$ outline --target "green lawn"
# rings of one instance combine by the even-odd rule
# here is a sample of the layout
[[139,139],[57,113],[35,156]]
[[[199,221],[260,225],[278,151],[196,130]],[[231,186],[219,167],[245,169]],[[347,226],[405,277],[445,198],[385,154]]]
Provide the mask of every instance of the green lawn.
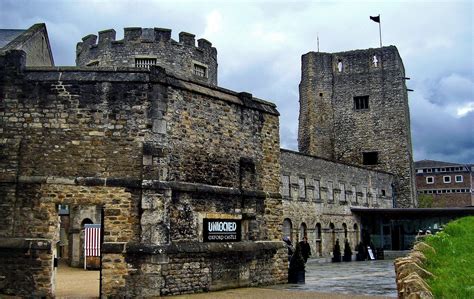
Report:
[[444,231],[440,232],[435,235],[426,238],[426,243],[430,245],[437,251],[434,255],[432,252],[424,252],[427,258],[426,269],[436,276],[426,282],[431,286],[435,298],[474,298],[474,216],[469,216],[449,223],[445,226]]

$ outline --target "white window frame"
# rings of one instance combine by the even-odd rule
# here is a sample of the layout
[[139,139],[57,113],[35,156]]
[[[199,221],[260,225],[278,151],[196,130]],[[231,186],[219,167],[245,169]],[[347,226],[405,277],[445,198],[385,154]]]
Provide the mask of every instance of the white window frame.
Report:
[[[463,181],[463,176],[461,175],[456,175],[455,178],[455,182],[458,183],[462,183]],[[457,179],[460,178],[460,180]]]
[[[426,179],[426,184],[434,184],[434,177],[432,176],[427,176]],[[433,181],[429,182],[429,180],[430,179]]]
[[451,183],[451,176],[447,175],[449,176],[443,176],[443,183]]

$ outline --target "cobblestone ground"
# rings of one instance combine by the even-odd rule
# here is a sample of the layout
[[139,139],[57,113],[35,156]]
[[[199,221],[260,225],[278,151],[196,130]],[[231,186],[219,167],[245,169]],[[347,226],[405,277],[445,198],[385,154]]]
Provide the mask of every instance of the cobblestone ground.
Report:
[[389,297],[397,297],[393,260],[383,260],[359,262],[337,263],[319,263],[315,260],[309,260],[306,266],[306,283],[298,285],[287,284],[275,286],[274,288],[297,291],[318,291],[335,294],[347,294]]

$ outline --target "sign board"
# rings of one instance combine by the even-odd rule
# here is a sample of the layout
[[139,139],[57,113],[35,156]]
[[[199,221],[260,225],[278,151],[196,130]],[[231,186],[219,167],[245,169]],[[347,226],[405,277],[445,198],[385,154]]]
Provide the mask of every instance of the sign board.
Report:
[[241,241],[241,219],[203,219],[203,242],[236,242]]
[[375,258],[372,250],[369,246],[367,247],[370,260],[375,260]]

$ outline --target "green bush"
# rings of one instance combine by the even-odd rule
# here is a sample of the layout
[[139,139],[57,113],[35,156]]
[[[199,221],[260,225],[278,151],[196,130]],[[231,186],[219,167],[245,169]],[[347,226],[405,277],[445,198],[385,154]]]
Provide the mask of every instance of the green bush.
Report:
[[474,216],[470,216],[448,223],[445,227],[443,231],[426,238],[426,242],[436,250],[435,254],[430,251],[424,252],[427,257],[426,269],[435,275],[427,281],[432,289],[435,298],[474,298]]

